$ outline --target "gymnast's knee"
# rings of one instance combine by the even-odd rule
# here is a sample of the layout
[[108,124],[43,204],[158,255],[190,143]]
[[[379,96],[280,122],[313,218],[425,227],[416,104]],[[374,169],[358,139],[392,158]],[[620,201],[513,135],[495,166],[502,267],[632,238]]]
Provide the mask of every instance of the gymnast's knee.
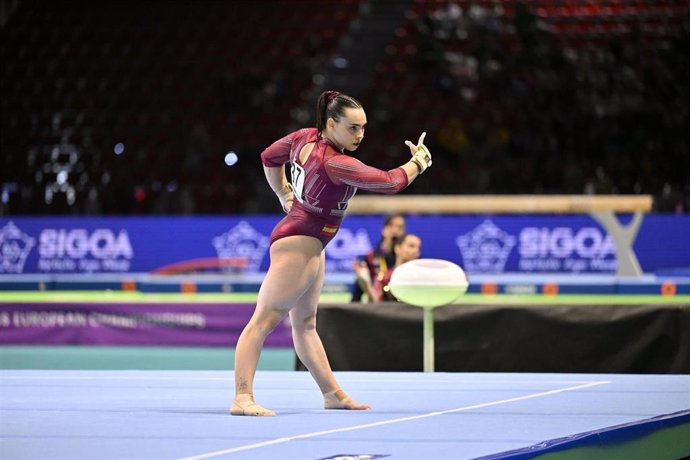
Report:
[[256,318],[248,324],[248,327],[253,328],[257,332],[264,336],[269,334],[279,325],[286,314],[286,312],[280,309],[271,309],[270,314],[260,316]]
[[316,314],[311,314],[300,318],[296,321],[292,320],[292,329],[299,331],[310,331],[316,329]]

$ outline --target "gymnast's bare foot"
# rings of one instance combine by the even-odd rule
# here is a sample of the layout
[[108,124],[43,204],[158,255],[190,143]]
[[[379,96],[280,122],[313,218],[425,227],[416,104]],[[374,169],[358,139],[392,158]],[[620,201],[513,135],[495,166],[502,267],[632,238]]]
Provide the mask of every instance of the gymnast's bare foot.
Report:
[[252,394],[238,394],[232,404],[230,411],[232,415],[247,416],[274,416],[276,415],[274,411],[267,409],[256,403]]
[[361,404],[355,401],[351,398],[341,389],[338,389],[324,394],[324,409],[335,409],[358,410],[369,410],[371,409],[369,405]]

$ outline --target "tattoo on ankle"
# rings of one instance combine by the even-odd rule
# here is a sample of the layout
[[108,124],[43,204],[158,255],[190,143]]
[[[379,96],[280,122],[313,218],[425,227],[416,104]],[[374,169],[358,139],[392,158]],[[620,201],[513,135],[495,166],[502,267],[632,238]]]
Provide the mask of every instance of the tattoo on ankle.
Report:
[[248,384],[245,378],[240,378],[237,383],[236,389],[238,393],[245,393],[248,388]]

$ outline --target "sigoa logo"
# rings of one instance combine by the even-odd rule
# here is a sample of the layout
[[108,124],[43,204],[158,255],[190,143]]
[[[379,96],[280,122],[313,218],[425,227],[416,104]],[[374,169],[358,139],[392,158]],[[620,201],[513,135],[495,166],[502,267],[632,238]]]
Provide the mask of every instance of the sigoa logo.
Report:
[[127,259],[132,259],[133,251],[127,231],[123,229],[116,234],[111,229],[97,229],[90,233],[87,229],[55,229],[47,228],[42,231],[39,237],[39,254],[42,259],[53,259],[60,258],[83,259],[90,256],[96,259],[108,260],[120,257]]
[[257,231],[247,221],[240,221],[237,225],[224,234],[214,237],[212,243],[217,253],[219,259],[223,259],[242,258],[248,261],[247,269],[251,272],[257,272],[269,246],[269,238]]
[[519,251],[521,258],[544,258],[551,257],[559,259],[564,259],[576,256],[583,259],[602,259],[606,257],[615,255],[615,247],[610,235],[604,233],[596,227],[584,227],[574,232],[572,228],[566,227],[547,228],[527,227],[520,232],[519,238],[520,242]]
[[516,237],[507,233],[498,227],[489,220],[485,220],[478,226],[471,231],[457,238],[456,243],[460,250],[464,264],[464,268],[469,272],[490,273],[498,273],[503,272],[509,255],[516,242]]
[[31,237],[18,228],[11,220],[10,222],[0,229],[0,273],[22,273],[28,256],[35,243],[35,238]]

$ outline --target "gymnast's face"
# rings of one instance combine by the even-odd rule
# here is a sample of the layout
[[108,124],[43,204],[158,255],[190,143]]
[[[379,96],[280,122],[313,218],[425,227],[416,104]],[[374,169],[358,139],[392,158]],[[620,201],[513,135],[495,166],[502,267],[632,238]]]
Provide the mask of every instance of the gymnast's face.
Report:
[[328,138],[344,150],[353,151],[357,149],[363,140],[365,130],[367,123],[366,114],[362,108],[346,108],[343,115],[337,121],[330,117],[327,122],[328,134]]

